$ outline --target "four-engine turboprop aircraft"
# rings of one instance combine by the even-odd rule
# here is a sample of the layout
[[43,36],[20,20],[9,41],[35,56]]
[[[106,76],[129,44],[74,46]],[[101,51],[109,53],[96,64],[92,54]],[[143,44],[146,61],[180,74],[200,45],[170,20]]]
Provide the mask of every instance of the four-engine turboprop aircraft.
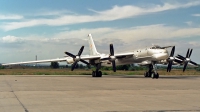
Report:
[[[113,44],[110,44],[110,54],[104,54],[97,52],[93,39],[91,34],[88,35],[89,41],[90,55],[81,55],[84,49],[84,46],[82,46],[77,55],[71,54],[73,53],[65,52],[67,56],[63,58],[45,60],[31,61],[24,62],[10,63],[2,64],[3,66],[8,65],[24,64],[33,63],[57,62],[61,62],[65,61],[69,64],[73,64],[71,70],[73,71],[76,66],[76,64],[80,61],[88,65],[92,65],[96,67],[96,70],[92,72],[92,76],[95,77],[102,77],[102,73],[100,70],[101,66],[112,66],[114,72],[116,72],[116,65],[123,65],[137,63],[141,65],[148,66],[148,72],[147,70],[144,74],[145,77],[159,78],[159,74],[157,72],[156,64],[168,64],[167,68],[167,72],[171,72],[172,64],[180,64],[184,65],[183,71],[185,71],[186,67],[187,67],[188,63],[190,63],[194,65],[198,65],[195,62],[191,61],[190,57],[192,53],[192,49],[188,49],[186,56],[186,57],[179,55],[175,56],[174,58],[175,46],[171,46],[161,47],[156,45],[152,45],[154,46],[148,48],[135,50],[131,52],[119,53],[115,53],[114,50]],[[172,49],[170,55],[169,54],[167,50],[168,47],[172,47]],[[90,62],[88,62],[84,60],[88,60]]]

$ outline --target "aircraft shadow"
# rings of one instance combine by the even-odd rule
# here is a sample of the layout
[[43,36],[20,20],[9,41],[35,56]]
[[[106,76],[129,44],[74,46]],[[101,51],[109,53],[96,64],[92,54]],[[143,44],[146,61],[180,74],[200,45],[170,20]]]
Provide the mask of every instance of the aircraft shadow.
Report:
[[[158,78],[161,79],[193,79],[200,78],[200,76],[162,76],[162,75]],[[119,78],[144,78],[142,79],[146,78],[144,79],[152,78],[150,77],[145,77],[141,75],[140,77],[140,75],[136,76],[132,75],[134,76],[129,76],[125,75],[127,76],[122,76]]]
[[[77,77],[82,78],[80,77],[91,78],[131,78],[146,79],[151,79],[151,77],[145,77],[142,75],[104,75],[101,77],[93,77],[90,75],[20,75],[15,77]],[[180,76],[182,75],[178,76],[169,76],[163,75],[162,77],[162,75],[158,78],[161,79],[193,79],[200,78],[200,76]]]

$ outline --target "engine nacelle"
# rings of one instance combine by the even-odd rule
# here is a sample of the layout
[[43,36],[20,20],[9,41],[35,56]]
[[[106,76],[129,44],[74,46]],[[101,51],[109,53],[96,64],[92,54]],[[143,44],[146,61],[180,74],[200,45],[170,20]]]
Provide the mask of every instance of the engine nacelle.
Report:
[[169,56],[168,61],[174,61],[176,59],[174,57],[170,57]]
[[140,63],[137,64],[140,65],[142,66],[151,64],[151,61],[143,61]]
[[71,64],[74,63],[74,59],[70,57],[69,56],[66,60],[67,64]]

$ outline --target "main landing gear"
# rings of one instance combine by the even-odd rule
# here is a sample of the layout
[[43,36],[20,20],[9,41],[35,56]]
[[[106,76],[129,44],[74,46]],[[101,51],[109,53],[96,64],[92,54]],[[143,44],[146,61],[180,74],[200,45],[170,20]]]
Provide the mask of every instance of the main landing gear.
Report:
[[97,70],[92,72],[92,77],[102,77],[102,72]]
[[144,77],[152,77],[152,79],[156,78],[157,80],[159,78],[159,74],[157,73],[155,63],[153,63],[149,65],[148,70],[148,71],[144,73]]
[[92,71],[92,77],[102,77],[102,72],[98,70],[101,68],[101,64],[96,64],[96,71]]

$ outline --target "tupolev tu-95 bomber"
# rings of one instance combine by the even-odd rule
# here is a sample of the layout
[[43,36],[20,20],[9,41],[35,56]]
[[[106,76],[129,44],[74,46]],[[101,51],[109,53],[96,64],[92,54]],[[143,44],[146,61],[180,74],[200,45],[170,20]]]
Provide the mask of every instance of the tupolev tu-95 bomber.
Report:
[[[193,49],[188,49],[188,50],[185,57],[181,55],[174,56],[175,50],[175,46],[169,46],[163,47],[156,45],[154,45],[150,47],[142,49],[135,50],[130,52],[119,53],[115,53],[113,44],[110,44],[110,54],[105,54],[97,52],[93,39],[91,34],[88,34],[88,36],[90,55],[81,55],[84,49],[84,46],[81,47],[77,55],[75,55],[69,52],[64,52],[67,56],[62,58],[56,59],[41,60],[11,63],[7,63],[1,64],[4,66],[9,65],[24,64],[35,63],[56,62],[62,62],[66,60],[67,64],[72,64],[71,70],[73,71],[79,61],[88,65],[92,65],[97,69],[90,74],[94,77],[102,77],[102,73],[100,70],[102,66],[112,66],[114,72],[116,72],[116,66],[119,65],[123,65],[136,63],[140,65],[146,66],[149,68],[148,69],[144,74],[145,77],[159,78],[159,74],[157,70],[156,64],[163,64],[167,65],[167,72],[170,72],[173,64],[180,64],[184,66],[183,68],[183,72],[185,71],[188,64],[189,63],[196,66],[197,64],[190,59]],[[170,53],[169,54],[167,48],[169,48],[172,47],[172,49]]]

